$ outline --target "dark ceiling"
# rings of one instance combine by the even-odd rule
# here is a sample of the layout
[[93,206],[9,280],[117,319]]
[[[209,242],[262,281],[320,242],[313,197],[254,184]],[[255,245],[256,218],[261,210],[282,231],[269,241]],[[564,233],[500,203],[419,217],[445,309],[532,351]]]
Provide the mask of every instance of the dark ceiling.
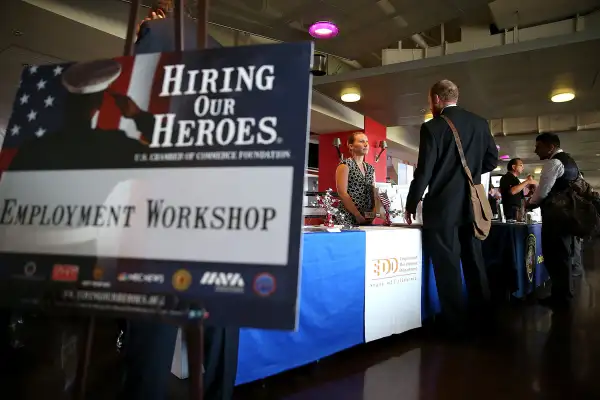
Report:
[[[210,0],[210,22],[262,36],[283,41],[298,41],[311,39],[307,31],[309,26],[315,21],[324,20],[334,21],[340,28],[340,36],[331,40],[317,42],[317,50],[359,62],[364,66],[380,65],[381,49],[397,45],[398,41],[408,38],[414,34],[424,32],[450,21],[464,18],[468,15],[489,15],[487,4],[492,0],[290,0]],[[153,0],[144,0],[145,5],[152,5]]]

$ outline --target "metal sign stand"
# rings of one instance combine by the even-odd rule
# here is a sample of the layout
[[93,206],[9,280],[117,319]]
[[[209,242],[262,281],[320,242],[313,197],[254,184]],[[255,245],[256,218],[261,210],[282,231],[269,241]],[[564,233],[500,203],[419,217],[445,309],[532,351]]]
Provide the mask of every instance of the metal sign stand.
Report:
[[[189,310],[188,321],[182,327],[186,339],[189,370],[189,396],[191,400],[202,400],[204,391],[203,382],[204,336],[204,320],[209,316],[205,309]],[[96,322],[96,317],[91,316],[88,320],[84,336],[84,344],[78,365],[75,383],[75,399],[80,400],[85,400],[87,379]],[[207,33],[209,0],[197,0],[197,50],[204,50],[207,46]],[[137,24],[140,5],[140,0],[132,0],[131,2],[124,53],[125,56],[133,56]],[[184,51],[184,0],[175,0],[175,51]]]

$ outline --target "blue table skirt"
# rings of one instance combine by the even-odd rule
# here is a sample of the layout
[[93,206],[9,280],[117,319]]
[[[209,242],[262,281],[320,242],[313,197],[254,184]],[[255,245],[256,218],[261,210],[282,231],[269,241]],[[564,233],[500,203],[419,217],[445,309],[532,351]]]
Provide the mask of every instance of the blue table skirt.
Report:
[[242,329],[240,336],[239,359],[236,384],[242,384],[310,363],[364,342],[364,332],[363,321],[364,317],[365,271],[365,233],[361,231],[332,234],[328,233],[304,233],[300,296],[300,313],[298,330],[294,332],[272,331],[249,329]]
[[[301,275],[299,326],[297,332],[272,331],[249,329],[243,329],[240,334],[239,360],[236,384],[241,384],[260,379],[313,362],[364,342],[364,314],[366,237],[363,231],[332,233],[308,233],[303,235],[303,257]],[[510,255],[510,264],[502,267],[515,271],[515,275],[522,278],[514,282],[515,294],[527,293],[548,279],[541,255],[541,225],[525,226],[493,225],[490,237],[484,243],[484,254],[487,265],[506,262],[506,254]],[[424,319],[440,311],[440,306],[432,263],[424,259],[422,299],[422,315]],[[533,274],[535,279],[530,283],[525,266],[526,241],[528,234],[536,236],[538,264]]]
[[[499,284],[503,290],[509,291],[515,298],[524,298],[533,292],[535,288],[541,285],[549,279],[544,263],[541,242],[541,224],[528,225],[514,224],[493,224],[489,237],[483,243],[483,252],[490,279],[492,284]],[[532,264],[527,265],[527,255],[528,245],[534,245],[535,257]]]

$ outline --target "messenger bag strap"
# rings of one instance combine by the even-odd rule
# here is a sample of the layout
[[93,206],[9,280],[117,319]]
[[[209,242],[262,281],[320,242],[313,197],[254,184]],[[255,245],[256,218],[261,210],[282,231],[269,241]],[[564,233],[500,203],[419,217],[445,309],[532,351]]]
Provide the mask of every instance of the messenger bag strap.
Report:
[[455,126],[451,120],[445,115],[440,115],[448,124],[453,134],[455,141],[459,154],[463,168],[466,174],[471,185],[474,185],[474,183],[471,172],[468,166],[465,158],[461,141],[457,130]]

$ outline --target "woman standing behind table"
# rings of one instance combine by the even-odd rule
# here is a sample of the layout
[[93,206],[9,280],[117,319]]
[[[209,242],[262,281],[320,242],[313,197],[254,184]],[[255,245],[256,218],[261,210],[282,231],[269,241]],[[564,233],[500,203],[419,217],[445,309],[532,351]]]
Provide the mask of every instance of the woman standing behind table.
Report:
[[336,181],[337,191],[341,201],[340,212],[344,217],[346,221],[352,224],[368,224],[372,222],[375,217],[376,209],[375,174],[374,167],[364,161],[364,157],[368,153],[369,149],[368,137],[363,132],[355,132],[350,135],[347,142],[351,157],[342,161],[338,166],[336,170]]

